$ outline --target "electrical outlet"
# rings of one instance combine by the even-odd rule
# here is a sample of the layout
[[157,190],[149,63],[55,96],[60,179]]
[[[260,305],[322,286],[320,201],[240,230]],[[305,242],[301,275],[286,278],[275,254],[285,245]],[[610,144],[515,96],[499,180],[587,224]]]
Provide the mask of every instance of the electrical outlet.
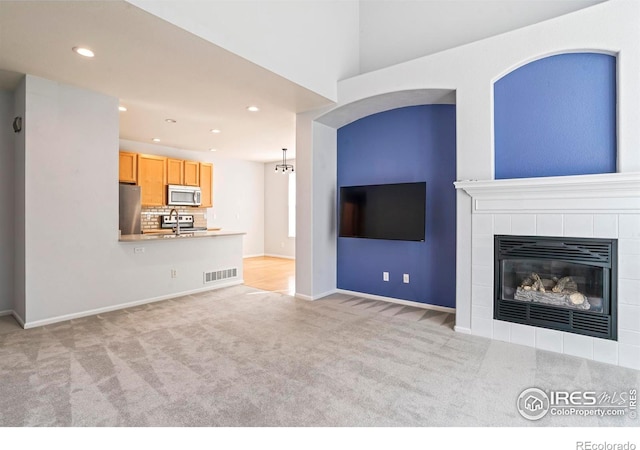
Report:
[[383,281],[388,282],[389,280],[389,272],[383,272]]
[[177,278],[177,273],[176,269],[171,269],[171,278]]
[[403,283],[404,283],[408,284],[409,282],[409,274],[403,274]]
[[145,248],[143,247],[138,247],[134,248],[134,253],[136,254],[140,254],[145,252]]

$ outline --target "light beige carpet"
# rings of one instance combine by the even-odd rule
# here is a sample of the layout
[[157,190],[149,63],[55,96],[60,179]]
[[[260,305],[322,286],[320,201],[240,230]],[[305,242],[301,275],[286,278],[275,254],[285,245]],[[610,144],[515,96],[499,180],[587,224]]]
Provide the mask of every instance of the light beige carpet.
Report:
[[516,399],[523,389],[534,386],[544,389],[585,389],[617,391],[640,387],[640,372],[553,353],[452,332],[453,315],[341,295],[309,303],[276,293],[267,293],[242,285],[28,330],[20,329],[3,318],[0,330],[0,426],[447,426],[451,425],[500,426],[600,426],[639,425],[638,420],[625,417],[546,417],[535,423],[521,418],[516,409]]

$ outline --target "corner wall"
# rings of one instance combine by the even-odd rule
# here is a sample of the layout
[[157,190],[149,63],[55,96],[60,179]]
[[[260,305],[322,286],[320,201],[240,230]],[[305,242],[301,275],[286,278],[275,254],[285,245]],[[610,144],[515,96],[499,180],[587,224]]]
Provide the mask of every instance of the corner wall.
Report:
[[26,299],[26,274],[25,270],[26,260],[26,207],[25,203],[26,195],[26,179],[25,175],[26,161],[26,134],[28,130],[28,117],[26,113],[26,77],[23,77],[14,93],[14,116],[23,116],[23,131],[14,137],[14,201],[13,205],[14,223],[14,261],[13,268],[14,274],[13,287],[14,291],[13,310],[18,317],[24,322],[26,313],[25,307]]
[[14,269],[14,223],[12,219],[14,206],[14,133],[12,127],[14,107],[14,95],[10,92],[0,90],[0,209],[3,213],[4,218],[0,222],[0,312],[13,311],[13,303],[14,291],[13,287]]

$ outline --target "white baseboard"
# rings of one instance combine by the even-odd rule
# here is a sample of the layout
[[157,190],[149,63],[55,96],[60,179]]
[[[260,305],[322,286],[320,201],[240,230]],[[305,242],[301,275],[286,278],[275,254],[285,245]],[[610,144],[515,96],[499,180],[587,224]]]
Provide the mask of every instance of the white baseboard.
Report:
[[464,334],[471,334],[471,329],[469,328],[457,326],[454,326],[454,331]]
[[337,289],[335,292],[343,294],[351,295],[368,299],[377,300],[409,306],[449,313],[455,313],[456,312],[455,308],[445,307],[418,302],[376,295],[340,289]]
[[243,259],[248,258],[261,257],[266,255],[263,253],[260,254],[257,254],[243,255]]
[[336,290],[332,290],[316,295],[312,296],[304,295],[306,294],[295,293],[295,297],[303,300],[310,301],[314,301],[320,299],[337,292]]
[[196,289],[150,298],[91,310],[70,314],[29,322],[24,322],[14,313],[14,317],[20,322],[22,327],[26,329],[38,327],[84,317],[91,316],[104,313],[127,308],[165,300],[218,289],[243,284],[245,280],[234,280],[214,285]]
[[25,329],[25,322],[23,318],[18,315],[15,311],[12,311],[12,315],[14,318],[23,329]]
[[11,315],[13,314],[13,310],[3,310],[5,311],[0,311],[0,317],[4,316]]
[[282,255],[278,254],[265,253],[264,256],[268,257],[272,257],[286,259],[295,260],[295,256]]

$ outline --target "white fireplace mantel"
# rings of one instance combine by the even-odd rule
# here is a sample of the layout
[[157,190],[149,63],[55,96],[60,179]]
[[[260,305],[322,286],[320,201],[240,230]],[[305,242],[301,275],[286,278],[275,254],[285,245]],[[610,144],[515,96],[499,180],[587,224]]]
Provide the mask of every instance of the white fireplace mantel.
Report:
[[[469,323],[463,319],[455,326],[456,331],[622,366],[640,370],[640,243],[640,173],[615,173],[607,174],[501,180],[459,181],[454,183],[456,188],[467,193],[472,199],[469,268],[471,285],[470,297],[460,296],[456,307],[457,311],[469,311]],[[494,240],[496,235],[582,237],[617,239],[618,257],[617,293],[618,309],[617,341],[603,339],[555,330],[507,322],[494,319]]]
[[462,189],[473,198],[473,213],[492,213],[525,211],[535,213],[554,212],[575,213],[605,212],[610,213],[636,213],[640,208],[640,173],[613,173],[605,174],[496,180],[468,180],[454,182],[456,189]]

